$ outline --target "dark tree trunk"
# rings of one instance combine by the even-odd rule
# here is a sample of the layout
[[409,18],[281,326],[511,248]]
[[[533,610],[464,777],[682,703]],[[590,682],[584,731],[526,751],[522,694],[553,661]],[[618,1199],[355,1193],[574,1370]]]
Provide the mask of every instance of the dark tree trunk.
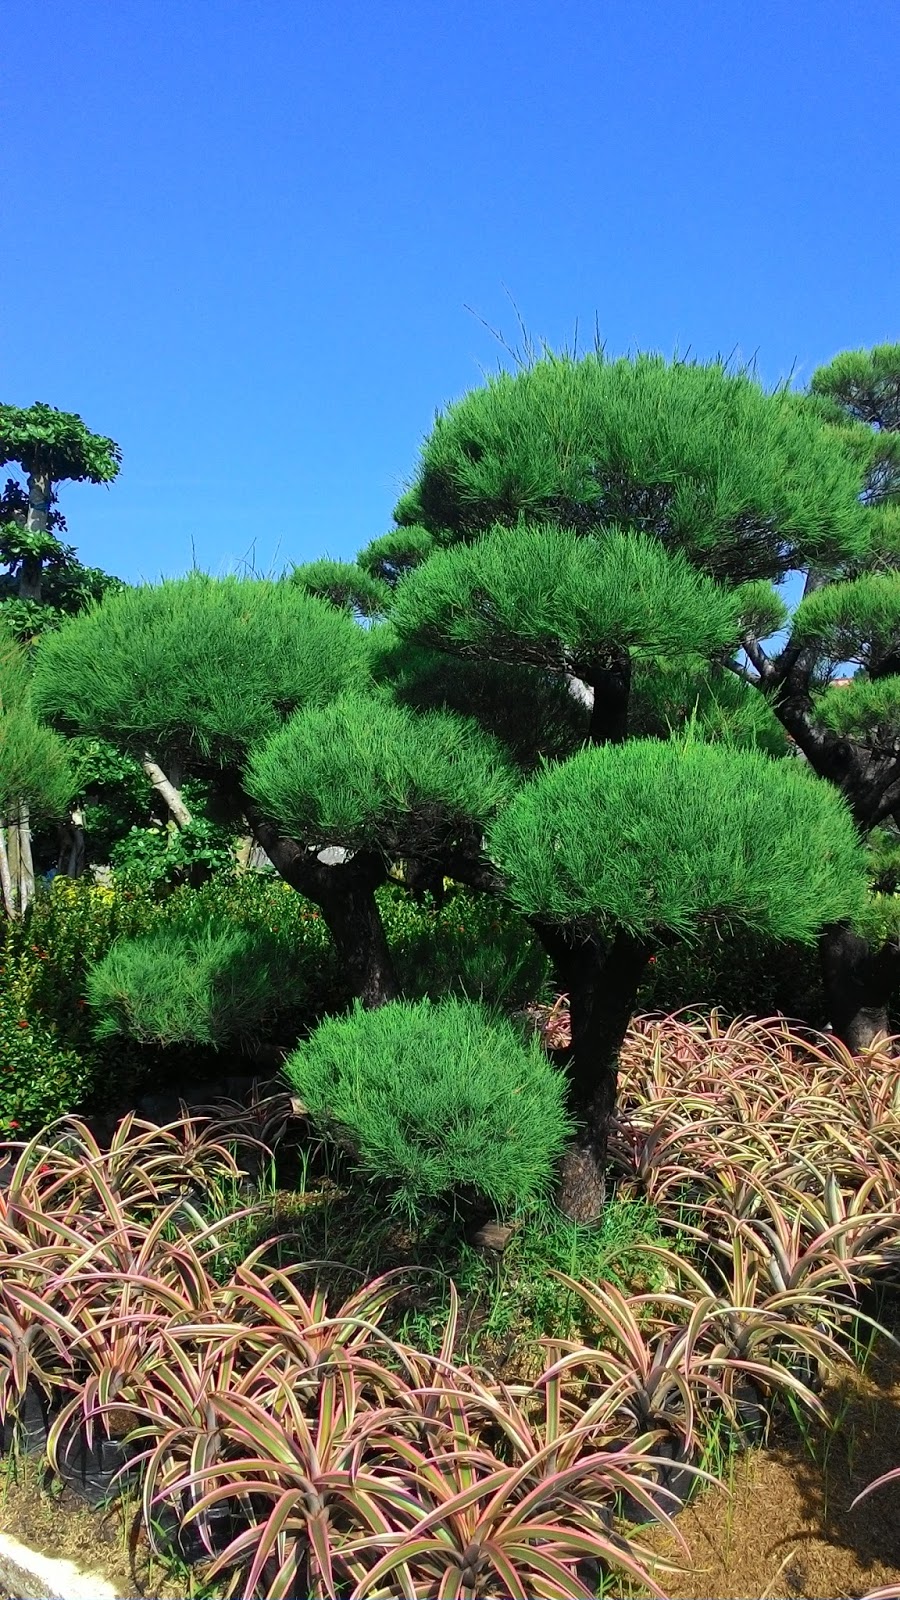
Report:
[[605,1173],[610,1122],[616,1107],[619,1052],[634,1011],[641,978],[655,947],[650,941],[637,938],[620,928],[606,952],[595,937],[552,926],[537,918],[533,923],[553,963],[558,984],[569,997],[572,1043],[567,1051],[553,1052],[570,1077],[570,1108],[577,1121],[577,1132],[561,1163],[558,1203],[564,1214],[581,1223],[594,1223],[602,1216],[606,1195]]
[[398,986],[378,906],[374,897],[375,889],[387,880],[387,869],[382,858],[373,852],[349,853],[339,849],[313,850],[281,835],[275,825],[265,819],[254,804],[247,799],[244,810],[255,839],[283,878],[295,889],[320,906],[355,996],[368,1008],[375,1008],[397,997]]
[[382,864],[354,857],[348,864],[325,867],[325,872],[335,876],[322,877],[315,896],[341,958],[354,993],[366,1008],[374,1009],[397,997],[398,990],[392,961],[374,890],[387,876]]
[[440,907],[445,901],[444,872],[442,864],[415,860],[408,860],[403,863],[403,875],[404,883],[415,900],[421,903],[430,895],[436,906]]
[[890,1001],[900,982],[900,946],[889,944],[875,949],[846,923],[828,925],[820,937],[819,951],[828,1012],[834,1033],[854,1054],[868,1049],[879,1035],[890,1036]]
[[591,744],[622,743],[627,737],[632,671],[630,654],[623,652],[619,660],[604,668],[594,668],[583,676],[594,690],[588,738]]

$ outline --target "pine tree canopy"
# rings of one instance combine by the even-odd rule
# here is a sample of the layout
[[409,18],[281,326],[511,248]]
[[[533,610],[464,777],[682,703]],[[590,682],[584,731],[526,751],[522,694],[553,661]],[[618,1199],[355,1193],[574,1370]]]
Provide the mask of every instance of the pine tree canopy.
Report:
[[870,748],[880,751],[893,751],[900,740],[900,675],[892,674],[876,680],[861,676],[856,677],[850,684],[830,687],[815,699],[816,721],[833,732],[845,737],[854,737],[865,742]]
[[480,726],[499,740],[517,766],[530,770],[542,759],[559,759],[572,753],[587,739],[590,711],[571,694],[562,675],[529,666],[455,657],[402,639],[389,622],[371,628],[369,636],[373,677],[389,688],[394,700],[417,711],[443,709],[475,718]]
[[844,412],[863,423],[888,431],[900,431],[900,344],[885,344],[870,348],[844,352],[814,373],[810,385],[812,393],[827,397],[837,403]]
[[27,657],[8,629],[0,625],[0,827],[4,824],[23,801],[29,805],[34,815],[61,816],[75,791],[76,781],[64,739],[37,720],[31,706],[30,668]]
[[737,609],[729,593],[691,566],[681,551],[668,552],[656,539],[611,528],[596,538],[583,538],[570,530],[524,523],[508,529],[497,525],[471,545],[460,545],[434,554],[398,586],[390,616],[396,631],[425,645],[461,655],[576,672],[626,650],[638,655],[712,654],[737,643]]
[[293,567],[287,579],[306,593],[325,599],[333,605],[350,613],[366,617],[379,617],[384,615],[390,601],[390,590],[385,583],[356,563],[323,558]]
[[497,374],[440,413],[423,447],[418,474],[393,513],[399,524],[423,525],[443,542],[476,537],[496,522],[549,521],[585,534],[616,524],[631,531],[652,534],[713,575],[737,583],[754,577],[774,578],[809,561],[826,568],[862,555],[866,541],[864,509],[859,502],[861,468],[858,450],[849,449],[840,429],[827,428],[815,408],[782,391],[769,395],[748,374],[728,372],[722,363],[669,363],[651,354],[612,361],[595,353],[578,360],[550,355],[517,372]]
[[251,755],[245,780],[247,791],[290,838],[307,843],[329,842],[351,848],[379,848],[389,859],[409,853],[427,855],[454,841],[461,829],[478,832],[515,791],[518,779],[500,747],[472,721],[436,711],[419,714],[384,699],[347,695],[326,706],[302,710]]
[[797,608],[793,621],[793,638],[799,642],[815,644],[823,654],[834,662],[855,661],[875,672],[883,658],[894,654],[900,647],[900,573],[867,573],[853,580],[824,586],[806,597]]
[[215,579],[197,572],[185,578],[114,593],[44,638],[38,646],[34,689],[36,706],[47,719],[68,730],[85,733],[140,750],[147,746],[198,764],[222,768],[240,766],[250,745],[261,742],[300,706],[326,703],[348,687],[364,687],[369,678],[365,632],[341,611],[287,583],[255,579]]
[[651,739],[587,748],[529,780],[488,830],[488,851],[508,880],[508,896],[523,912],[563,924],[607,920],[643,938],[673,934],[690,940],[702,922],[745,927],[774,939],[811,943],[823,924],[855,916],[865,897],[865,857],[846,805],[836,791],[793,762],[775,761],[757,751],[730,749],[684,738],[665,742]]
[[436,543],[434,536],[426,529],[418,525],[399,527],[374,540],[357,555],[357,564],[372,576],[392,588],[396,587],[397,582],[430,554]]

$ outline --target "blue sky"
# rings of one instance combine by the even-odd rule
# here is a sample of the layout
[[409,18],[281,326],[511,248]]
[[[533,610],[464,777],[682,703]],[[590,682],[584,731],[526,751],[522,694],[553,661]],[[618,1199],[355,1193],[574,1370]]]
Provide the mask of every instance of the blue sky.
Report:
[[346,557],[385,529],[435,411],[495,367],[501,350],[467,306],[515,342],[514,298],[532,334],[556,345],[591,339],[595,316],[609,348],[756,355],[765,382],[808,374],[840,349],[900,338],[900,212],[894,130],[900,30],[897,0],[735,0],[523,1],[345,0],[334,6],[275,0],[5,0],[1,57],[6,233],[0,297],[1,399],[22,406],[39,399],[72,411],[122,444],[125,467],[112,488],[64,487],[61,502],[81,559],[133,580],[183,572],[192,562],[222,573],[252,554],[263,572],[324,553]]

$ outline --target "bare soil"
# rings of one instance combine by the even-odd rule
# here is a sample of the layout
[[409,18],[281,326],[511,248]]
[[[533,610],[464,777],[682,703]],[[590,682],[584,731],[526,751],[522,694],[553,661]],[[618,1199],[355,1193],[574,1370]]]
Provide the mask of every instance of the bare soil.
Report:
[[[676,1520],[691,1552],[690,1570],[680,1575],[658,1573],[657,1580],[672,1600],[858,1600],[872,1590],[900,1583],[900,1481],[880,1489],[851,1511],[851,1502],[872,1480],[900,1465],[900,1351],[882,1339],[861,1377],[855,1375],[830,1385],[823,1398],[837,1426],[831,1434],[817,1423],[801,1429],[790,1420],[780,1422],[773,1445],[737,1458],[729,1495],[715,1489],[701,1493]],[[666,1558],[684,1562],[673,1537],[657,1528],[642,1540]]]
[[[129,1548],[133,1519],[121,1504],[93,1510],[71,1490],[48,1486],[47,1476],[38,1463],[28,1459],[14,1463],[8,1459],[3,1462],[0,1480],[0,1531],[53,1558],[71,1561],[84,1572],[98,1574],[112,1583],[123,1596],[139,1596],[143,1600],[184,1600],[193,1591],[189,1575],[167,1570],[152,1556],[142,1535],[134,1543],[133,1552]],[[0,1589],[0,1600],[6,1599]]]

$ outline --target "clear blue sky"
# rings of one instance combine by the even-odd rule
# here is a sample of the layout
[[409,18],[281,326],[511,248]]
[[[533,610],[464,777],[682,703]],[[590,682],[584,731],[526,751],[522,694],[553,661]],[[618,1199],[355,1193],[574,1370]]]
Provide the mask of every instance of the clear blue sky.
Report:
[[82,559],[133,580],[200,566],[226,572],[252,549],[262,571],[325,553],[344,557],[384,530],[435,411],[496,365],[499,348],[465,305],[516,339],[507,286],[533,334],[556,344],[591,338],[595,314],[608,347],[755,354],[765,381],[809,373],[840,349],[900,338],[900,214],[896,127],[900,16],[897,0],[516,0],[348,0],[313,6],[302,0],[4,0],[1,41],[5,234],[0,305],[1,399],[24,406],[37,399],[74,411],[122,444],[125,468],[113,488],[65,487],[61,502]]

